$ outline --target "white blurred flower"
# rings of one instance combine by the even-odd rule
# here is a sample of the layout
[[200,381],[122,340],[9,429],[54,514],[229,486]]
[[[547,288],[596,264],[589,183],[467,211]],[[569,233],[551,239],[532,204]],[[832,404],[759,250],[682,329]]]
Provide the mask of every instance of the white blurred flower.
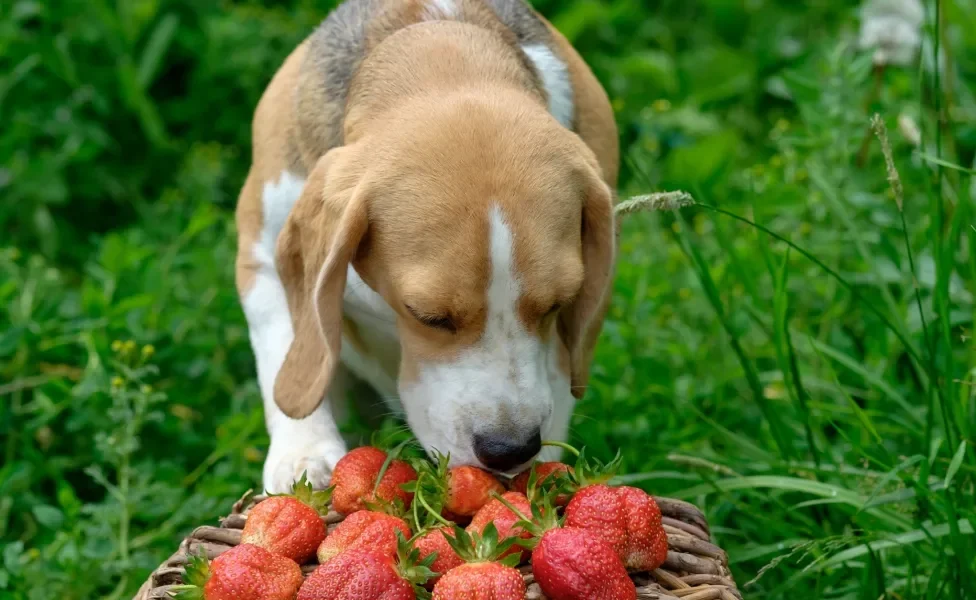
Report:
[[863,49],[875,49],[874,60],[876,65],[893,65],[906,66],[912,64],[922,43],[922,26],[924,22],[925,12],[920,0],[866,0],[861,10],[862,19],[859,37],[859,46]]
[[897,122],[899,131],[906,140],[911,144],[918,147],[921,143],[921,132],[919,127],[913,117],[905,113],[901,113],[898,117]]

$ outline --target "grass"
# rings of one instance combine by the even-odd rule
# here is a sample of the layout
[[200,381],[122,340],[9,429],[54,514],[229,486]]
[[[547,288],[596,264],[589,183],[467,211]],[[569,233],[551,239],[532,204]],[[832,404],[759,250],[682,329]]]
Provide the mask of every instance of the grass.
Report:
[[[971,0],[927,0],[923,53],[915,65],[875,69],[870,50],[857,49],[858,8],[847,2],[663,0],[650,9],[637,0],[535,2],[580,49],[614,100],[625,159],[621,196],[681,188],[699,202],[682,210],[626,215],[613,305],[597,353],[591,389],[576,411],[571,437],[605,459],[623,448],[625,482],[702,506],[747,598],[976,598],[976,439],[976,344],[972,337],[976,288],[974,155],[976,151],[976,4]],[[0,7],[0,226],[4,232],[0,260],[0,598],[127,598],[193,526],[211,521],[258,478],[267,443],[245,323],[234,292],[232,210],[250,152],[247,125],[257,97],[283,57],[333,5],[310,0],[284,2],[157,0],[42,3],[18,0]]]

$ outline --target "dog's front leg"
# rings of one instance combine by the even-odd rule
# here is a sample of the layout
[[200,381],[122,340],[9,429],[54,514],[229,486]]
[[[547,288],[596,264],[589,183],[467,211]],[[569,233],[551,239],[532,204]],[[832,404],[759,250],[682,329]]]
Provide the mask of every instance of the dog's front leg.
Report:
[[[293,330],[283,287],[277,276],[262,269],[256,278],[253,287],[244,300],[244,308],[249,325],[251,343],[256,357],[258,378],[264,405],[266,423],[271,441],[263,472],[264,487],[268,492],[279,493],[289,491],[293,482],[305,472],[314,487],[323,488],[328,484],[334,464],[344,455],[346,449],[333,417],[331,401],[323,401],[309,417],[298,420],[290,418],[281,411],[273,399],[274,383],[293,338]],[[341,389],[333,388],[329,394],[342,394]]]
[[[271,441],[263,472],[263,485],[266,490],[273,493],[287,492],[303,472],[317,489],[328,485],[334,465],[344,454],[346,449],[332,414],[332,403],[324,400],[309,417],[298,420],[290,418],[282,412],[274,400],[274,384],[294,337],[293,326],[285,291],[274,264],[274,242],[285,216],[301,193],[304,182],[298,178],[282,176],[279,180],[261,185],[253,178],[249,178],[243,189],[238,214],[239,239],[237,277],[244,311],[248,322],[250,339],[256,360],[259,385],[263,400],[266,424]],[[345,393],[337,387],[329,391],[331,395]]]

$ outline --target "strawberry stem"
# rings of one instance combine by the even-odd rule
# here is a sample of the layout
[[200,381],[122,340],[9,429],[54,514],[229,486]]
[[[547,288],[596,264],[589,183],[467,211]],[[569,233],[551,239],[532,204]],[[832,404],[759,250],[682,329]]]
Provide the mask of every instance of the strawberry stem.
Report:
[[454,524],[447,520],[441,515],[432,509],[425,499],[421,488],[419,485],[415,494],[415,499],[419,501],[419,503],[423,505],[430,515],[431,515],[438,521],[449,528]]
[[499,494],[496,492],[491,492],[492,497],[497,500],[501,503],[520,519],[524,521],[531,522],[532,520],[531,518],[526,516],[514,506]]
[[407,439],[396,446],[390,451],[388,452],[375,481],[372,493],[375,498],[376,494],[383,478],[389,466],[398,456],[403,447],[413,440]]
[[542,445],[545,446],[557,447],[567,451],[574,455],[575,457],[579,457],[580,453],[577,449],[567,443],[551,440],[542,441]]

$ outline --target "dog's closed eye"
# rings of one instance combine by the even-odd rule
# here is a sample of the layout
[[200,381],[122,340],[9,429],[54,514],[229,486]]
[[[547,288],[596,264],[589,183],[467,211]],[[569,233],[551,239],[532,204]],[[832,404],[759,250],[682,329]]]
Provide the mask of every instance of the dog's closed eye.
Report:
[[453,319],[448,315],[443,315],[423,313],[408,305],[405,306],[408,312],[419,322],[428,327],[452,333],[457,333],[457,327]]

